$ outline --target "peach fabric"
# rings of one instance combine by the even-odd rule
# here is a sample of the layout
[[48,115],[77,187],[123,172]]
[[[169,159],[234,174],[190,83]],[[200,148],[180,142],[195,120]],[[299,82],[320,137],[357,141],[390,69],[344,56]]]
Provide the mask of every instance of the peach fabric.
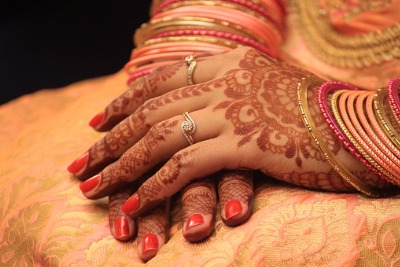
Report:
[[[56,90],[45,90],[19,98],[0,107],[0,266],[145,266],[136,255],[136,245],[134,241],[124,243],[114,240],[109,231],[107,199],[93,201],[85,199],[78,187],[78,183],[66,170],[67,165],[102,135],[92,130],[86,123],[110,101],[125,90],[126,73],[120,72],[115,75],[81,82]],[[248,222],[235,228],[225,226],[218,216],[216,230],[207,241],[196,244],[187,243],[181,233],[181,206],[175,201],[169,242],[162,248],[158,255],[145,265],[152,266],[352,266],[400,266],[400,198],[370,199],[357,194],[340,194],[311,191],[268,180],[257,179],[260,183],[256,190],[254,213]]]

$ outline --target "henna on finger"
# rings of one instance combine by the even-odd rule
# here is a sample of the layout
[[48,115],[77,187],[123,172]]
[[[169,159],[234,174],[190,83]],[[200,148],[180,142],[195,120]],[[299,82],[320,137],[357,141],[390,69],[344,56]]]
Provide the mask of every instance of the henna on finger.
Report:
[[182,189],[183,228],[182,229],[183,235],[188,241],[193,242],[201,241],[209,236],[212,232],[214,228],[215,222],[216,205],[217,205],[216,199],[215,180],[214,175],[193,181]]
[[121,190],[109,196],[109,223],[111,232],[113,236],[117,239],[122,241],[126,241],[132,238],[136,233],[136,226],[134,218],[128,216],[122,212],[120,208],[125,201],[129,198],[134,191],[132,187],[128,187]]
[[220,172],[220,177],[218,185],[218,193],[220,201],[220,207],[221,217],[225,224],[229,226],[233,226],[241,224],[249,218],[252,212],[254,199],[253,184],[253,171],[228,170]]
[[116,125],[135,111],[147,100],[164,94],[169,91],[181,87],[178,85],[175,87],[166,86],[166,81],[173,78],[184,65],[182,61],[177,63],[160,67],[144,77],[130,84],[129,89],[120,96],[115,99],[102,111],[93,117],[88,124],[98,131],[107,131],[112,129]]
[[147,261],[154,257],[162,246],[168,241],[169,229],[170,200],[168,199],[164,201],[154,209],[148,213],[138,218],[138,235],[137,239],[138,253],[139,256],[142,260]]

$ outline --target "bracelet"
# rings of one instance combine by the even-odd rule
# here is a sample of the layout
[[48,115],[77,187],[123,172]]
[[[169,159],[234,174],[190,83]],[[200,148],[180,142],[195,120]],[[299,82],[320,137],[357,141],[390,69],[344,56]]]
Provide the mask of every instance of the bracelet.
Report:
[[400,78],[395,78],[389,81],[387,92],[388,90],[389,102],[390,106],[393,113],[395,117],[398,124],[400,124],[400,102],[398,94],[400,85]]
[[[400,157],[400,150],[396,148],[396,147],[388,137],[382,129],[375,116],[375,114],[373,108],[373,103],[375,95],[376,94],[371,94],[366,98],[365,108],[367,116],[367,118],[363,118],[366,116],[362,113],[359,114],[363,114],[360,118],[366,126],[366,129],[368,133],[374,140],[378,140],[382,142],[385,146],[389,148],[391,152],[395,154],[399,159]],[[369,125],[368,123],[369,120]],[[377,142],[379,141],[374,141]]]
[[[399,168],[393,162],[394,158],[390,159],[379,150],[365,133],[358,121],[358,119],[354,111],[354,101],[356,97],[366,94],[362,91],[352,92],[353,91],[348,91],[341,94],[339,100],[339,107],[340,115],[336,118],[347,136],[353,143],[353,144],[360,152],[375,168],[373,171],[379,175],[384,174],[384,178],[388,181],[392,182],[396,180],[396,176],[399,176]],[[333,95],[332,99],[336,99]],[[346,127],[343,127],[345,123]]]
[[381,127],[389,138],[390,138],[395,146],[399,149],[400,149],[400,137],[397,131],[395,130],[386,114],[384,108],[384,94],[382,94],[388,90],[385,88],[381,88],[383,89],[379,89],[377,94],[375,94],[374,101],[374,108],[375,114]]
[[325,158],[329,163],[334,170],[348,183],[353,186],[356,190],[368,196],[377,197],[386,195],[386,192],[381,192],[377,189],[365,183],[355,176],[339,161],[335,157],[332,153],[327,147],[319,132],[315,130],[316,128],[315,124],[310,114],[307,99],[307,91],[309,86],[314,83],[311,77],[305,77],[298,85],[297,92],[298,100],[298,104],[302,120],[312,139],[315,143]]

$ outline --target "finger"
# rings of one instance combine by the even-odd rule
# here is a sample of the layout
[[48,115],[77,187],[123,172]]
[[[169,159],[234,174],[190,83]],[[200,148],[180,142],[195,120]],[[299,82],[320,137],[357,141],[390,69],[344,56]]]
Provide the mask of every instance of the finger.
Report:
[[201,241],[209,236],[214,229],[216,208],[217,202],[216,203],[215,177],[207,177],[201,179],[192,181],[189,185],[185,186],[182,192],[183,225],[182,231],[184,236],[188,241],[193,242]]
[[[131,147],[147,133],[152,126],[161,121],[177,115],[181,116],[184,111],[194,111],[204,108],[213,98],[211,93],[213,89],[212,84],[202,84],[178,89],[162,96],[149,100],[130,116],[115,127],[100,140],[93,145],[88,151],[72,163],[67,169],[72,173],[80,180],[84,180],[97,173],[112,162],[119,158],[127,149]],[[196,102],[192,99],[196,97]]]
[[133,188],[129,186],[129,188],[121,190],[109,196],[109,221],[110,229],[112,234],[117,240],[126,241],[130,239],[135,235],[136,231],[135,227],[136,227],[134,219],[132,217],[128,216],[124,213],[120,209],[123,203],[131,196],[133,192]]
[[[125,213],[133,216],[137,216],[146,211],[152,208],[163,199],[172,195],[182,188],[192,180],[209,175],[223,169],[234,169],[240,167],[240,158],[234,153],[232,153],[233,149],[229,146],[230,140],[221,140],[219,137],[214,139],[195,144],[177,153],[156,173],[140,186],[136,193],[131,196],[123,205],[120,209]],[[221,147],[221,142],[225,144]]]
[[218,186],[218,193],[220,201],[220,210],[222,219],[227,226],[234,226],[242,223],[248,219],[252,211],[254,197],[253,188],[253,178],[252,171],[244,171],[240,170],[234,171],[228,170],[230,171],[222,171]]
[[137,237],[138,255],[142,260],[147,261],[154,257],[162,246],[168,241],[169,229],[169,222],[168,218],[170,211],[170,203],[169,199],[160,204],[158,207],[146,214],[138,218],[138,239]]
[[[99,174],[82,183],[80,187],[84,195],[89,198],[99,198],[114,192],[119,188],[128,183],[132,182],[147,172],[153,167],[159,163],[168,159],[178,151],[188,146],[188,142],[182,133],[181,124],[184,120],[184,116],[180,115],[154,125],[144,137],[125,153],[121,156],[119,160],[108,166]],[[191,113],[193,120],[203,126],[200,131],[195,131],[192,137],[199,141],[211,139],[219,135],[220,131],[219,127],[211,127],[210,120],[206,115],[208,113],[204,110]]]
[[[183,60],[174,64],[160,67],[155,70],[151,73],[131,85],[129,89],[113,101],[102,111],[92,118],[88,125],[99,131],[108,131],[118,123],[134,112],[141,105],[146,101],[150,99],[164,94],[175,89],[188,86],[187,77],[188,66],[184,60]],[[193,74],[193,80],[198,84],[209,81],[217,77],[216,74],[218,69],[217,67],[218,63],[209,65],[206,61],[207,57],[203,57],[201,58],[196,58],[197,64]]]

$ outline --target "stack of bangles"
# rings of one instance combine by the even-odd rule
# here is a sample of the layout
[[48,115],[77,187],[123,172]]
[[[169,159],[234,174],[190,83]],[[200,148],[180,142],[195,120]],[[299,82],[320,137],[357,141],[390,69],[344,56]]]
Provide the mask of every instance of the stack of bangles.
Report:
[[284,37],[285,0],[219,0],[215,1],[205,0],[168,0],[160,1],[154,0],[151,11],[151,18],[149,22],[144,24],[135,32],[134,39],[136,48],[132,52],[130,60],[125,67],[129,74],[128,85],[138,78],[148,74],[158,67],[176,62],[183,59],[189,55],[214,54],[224,52],[240,46],[249,46],[257,49],[273,57],[277,56]]
[[[365,166],[385,180],[400,187],[400,103],[398,95],[400,84],[400,78],[394,78],[389,83],[388,87],[377,90],[379,91],[362,90],[347,84],[339,82],[327,82],[320,85],[317,94],[319,108],[330,128],[343,144],[346,149]],[[307,90],[310,85],[316,85],[312,78],[308,77],[303,79],[298,88],[298,102],[303,121],[311,136],[335,171],[347,182],[359,191],[369,196],[376,197],[387,195],[390,190],[384,192],[365,183],[361,178],[354,175],[330,152],[317,130],[314,122],[310,114],[307,102]]]

